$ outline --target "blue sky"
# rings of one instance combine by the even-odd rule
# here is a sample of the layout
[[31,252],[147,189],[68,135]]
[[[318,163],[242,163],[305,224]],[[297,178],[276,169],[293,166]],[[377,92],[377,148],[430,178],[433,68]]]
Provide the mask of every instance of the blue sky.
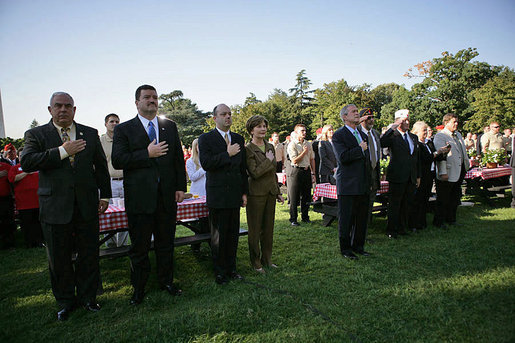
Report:
[[51,118],[46,109],[50,95],[55,91],[68,91],[75,99],[77,109],[76,120],[104,131],[103,118],[108,113],[117,112],[123,121],[135,116],[134,91],[140,85],[146,83],[154,85],[160,94],[179,89],[205,111],[210,111],[217,103],[242,104],[250,91],[260,99],[265,99],[274,88],[288,89],[293,86],[296,73],[305,68],[314,88],[343,78],[352,85],[369,83],[375,86],[384,83],[395,82],[410,87],[414,81],[401,76],[414,64],[440,56],[441,51],[455,52],[468,47],[476,47],[480,55],[477,59],[495,65],[515,66],[515,0],[474,1],[349,1],[129,1],[52,1],[0,0],[0,78],[6,135],[20,138],[34,118],[42,124]]

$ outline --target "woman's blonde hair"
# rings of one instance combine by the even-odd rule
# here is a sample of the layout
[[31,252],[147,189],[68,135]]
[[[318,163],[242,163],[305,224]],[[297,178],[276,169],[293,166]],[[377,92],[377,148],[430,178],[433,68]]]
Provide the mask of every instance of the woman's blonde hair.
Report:
[[329,140],[327,136],[327,132],[332,129],[333,129],[332,125],[326,124],[328,125],[324,125],[322,129],[321,138],[322,141],[327,141]]
[[418,135],[418,132],[422,131],[427,129],[428,125],[423,121],[417,121],[413,126],[411,132],[416,135]]
[[198,139],[194,139],[194,140],[192,143],[191,150],[192,148],[191,156],[190,158],[192,159],[196,166],[196,170],[200,169],[201,165],[200,167],[198,148]]

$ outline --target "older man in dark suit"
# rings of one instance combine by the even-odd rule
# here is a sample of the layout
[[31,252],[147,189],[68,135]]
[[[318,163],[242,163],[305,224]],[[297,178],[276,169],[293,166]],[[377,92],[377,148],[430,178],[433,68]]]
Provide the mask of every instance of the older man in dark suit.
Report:
[[367,214],[369,201],[370,183],[370,158],[367,137],[358,130],[359,114],[357,107],[350,103],[342,108],[340,115],[345,125],[333,134],[333,143],[338,165],[336,176],[336,182],[338,198],[338,221],[340,248],[341,253],[345,258],[358,259],[353,251],[364,256],[370,255],[364,249],[367,224]]
[[408,219],[410,208],[416,188],[420,182],[420,165],[419,154],[418,137],[409,132],[409,112],[406,108],[395,113],[395,121],[391,127],[383,135],[380,140],[381,146],[389,148],[391,158],[387,171],[387,179],[389,182],[389,193],[387,235],[391,238],[396,238],[400,235],[407,235]]
[[231,110],[226,104],[220,104],[213,109],[213,116],[216,126],[212,131],[202,134],[199,138],[199,157],[201,165],[206,172],[206,182],[207,204],[209,208],[209,218],[211,229],[211,243],[216,283],[221,284],[227,283],[228,279],[242,279],[241,275],[236,272],[236,255],[239,235],[240,217],[240,206],[245,207],[247,203],[248,185],[248,178],[246,170],[246,157],[244,140],[242,136],[229,130],[232,124]]
[[367,137],[367,143],[369,148],[370,164],[371,188],[369,202],[368,217],[368,221],[370,224],[373,205],[376,198],[376,194],[380,186],[380,169],[381,151],[380,136],[378,132],[373,128],[375,121],[374,115],[372,109],[368,108],[364,108],[359,112],[360,120],[360,125],[358,125],[358,129]]
[[112,162],[115,169],[123,169],[124,177],[125,206],[128,217],[131,246],[129,253],[131,261],[131,281],[134,291],[129,304],[138,305],[143,301],[145,288],[151,269],[148,253],[153,235],[156,258],[158,281],[161,288],[172,295],[179,295],[183,292],[173,283],[173,260],[177,202],[183,202],[186,186],[186,176],[181,143],[176,125],[172,120],[157,118],[158,104],[157,90],[151,85],[142,85],[136,91],[135,96],[138,115],[134,118],[115,127],[112,152]]
[[[53,119],[48,124],[28,130],[25,134],[25,146],[21,159],[21,165],[24,171],[29,172],[39,171],[39,190],[40,219],[47,248],[52,289],[55,297],[61,309],[57,314],[57,320],[66,320],[78,303],[93,313],[101,309],[96,302],[96,295],[99,282],[98,223],[98,214],[106,211],[111,193],[109,175],[106,159],[100,143],[97,130],[77,123],[73,120],[76,110],[73,99],[68,93],[58,92],[52,95],[48,109]],[[74,268],[72,262],[72,254],[76,248],[77,257]]]

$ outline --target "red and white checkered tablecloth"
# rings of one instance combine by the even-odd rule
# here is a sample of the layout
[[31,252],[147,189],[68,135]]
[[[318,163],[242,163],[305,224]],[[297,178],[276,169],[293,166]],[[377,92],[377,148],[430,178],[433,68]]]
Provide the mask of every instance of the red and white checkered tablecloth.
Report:
[[[324,183],[320,184],[317,184],[314,191],[313,199],[316,201],[320,197],[324,197],[333,199],[337,199],[337,193],[336,186],[328,183]],[[380,184],[380,188],[378,191],[379,194],[387,193],[388,192],[389,186],[388,181],[381,181]]]
[[276,173],[277,177],[279,183],[284,184],[282,185],[286,184],[286,174],[284,173]]
[[465,176],[465,179],[477,178],[479,177],[483,179],[484,180],[494,178],[511,175],[511,167],[499,167],[495,168],[473,168],[468,171]]
[[[206,204],[206,197],[202,196],[197,199],[189,199],[177,204],[177,215],[176,220],[180,221],[199,218],[208,216],[208,208]],[[104,214],[100,215],[99,220],[100,232],[124,228],[128,228],[128,219],[124,208],[120,208],[112,205],[110,205]]]

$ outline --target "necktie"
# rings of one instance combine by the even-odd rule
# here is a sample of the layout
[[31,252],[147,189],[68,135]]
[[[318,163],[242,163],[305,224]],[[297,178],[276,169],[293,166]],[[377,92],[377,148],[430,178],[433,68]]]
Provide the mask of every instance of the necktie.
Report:
[[461,155],[464,156],[463,152],[462,147],[458,138],[457,137],[456,133],[454,132],[453,131],[452,136],[456,144]]
[[227,145],[231,144],[230,143],[228,135],[228,133],[225,133],[225,134],[224,138]]
[[362,142],[362,140],[360,136],[361,135],[359,135],[357,130],[354,130],[354,135],[358,142],[358,144]]
[[403,135],[404,137],[404,139],[408,147],[408,150],[410,151],[410,155],[412,152],[411,147],[409,143],[407,132],[406,131]]
[[[148,135],[151,142],[155,139],[156,139],[156,132],[153,124],[152,121],[149,121],[148,128]],[[157,139],[156,142],[157,144]]]
[[373,138],[371,134],[371,131],[368,131],[367,135],[368,141],[368,146],[370,150],[371,165],[372,169],[376,167],[377,159],[376,151],[375,148]]
[[[70,141],[71,139],[68,133],[70,130],[70,128],[61,128],[61,136],[63,143]],[[74,155],[70,155],[69,158],[70,163],[73,167],[74,161]]]

